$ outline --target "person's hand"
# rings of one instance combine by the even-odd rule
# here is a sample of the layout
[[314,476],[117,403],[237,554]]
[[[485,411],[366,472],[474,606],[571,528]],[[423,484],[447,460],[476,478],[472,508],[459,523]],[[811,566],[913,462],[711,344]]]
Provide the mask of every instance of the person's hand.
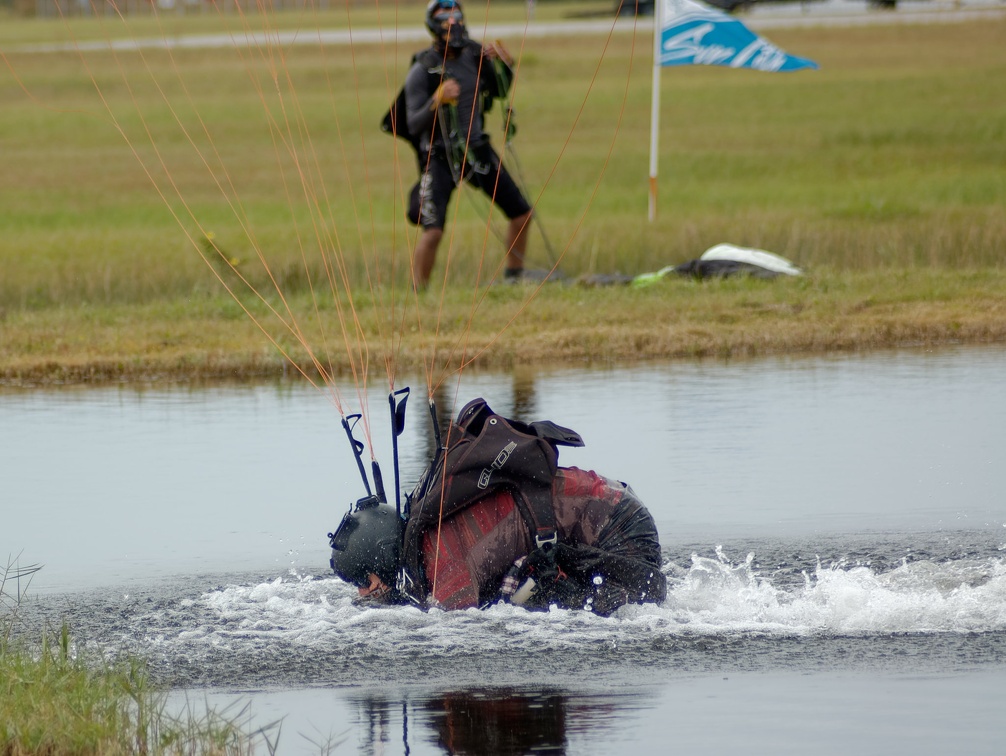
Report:
[[484,45],[484,51],[486,56],[491,60],[500,59],[509,66],[513,66],[513,58],[509,52],[500,40],[495,41]]
[[445,104],[456,105],[460,94],[460,85],[455,79],[445,79],[438,87],[433,96],[433,109],[438,108]]

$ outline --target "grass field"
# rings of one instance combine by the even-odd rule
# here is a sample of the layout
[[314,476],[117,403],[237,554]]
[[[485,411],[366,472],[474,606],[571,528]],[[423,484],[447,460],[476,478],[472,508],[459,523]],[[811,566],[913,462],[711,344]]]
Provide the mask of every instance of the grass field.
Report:
[[[268,372],[282,369],[283,358],[243,309],[298,361],[306,360],[305,342],[338,372],[389,353],[404,365],[430,361],[434,346],[464,345],[480,364],[504,366],[518,359],[604,360],[1004,340],[1006,225],[1006,21],[770,31],[772,42],[821,64],[821,71],[779,75],[705,67],[663,69],[659,208],[656,223],[646,222],[651,51],[647,32],[506,40],[521,62],[514,98],[520,164],[560,267],[571,278],[598,272],[642,273],[690,259],[720,241],[761,248],[789,257],[809,273],[799,281],[669,282],[643,290],[553,286],[504,292],[487,286],[503,255],[476,202],[459,200],[435,273],[447,282],[416,301],[406,287],[414,230],[403,221],[402,201],[417,172],[408,146],[376,128],[420,44],[28,53],[25,44],[241,30],[235,18],[172,17],[162,21],[5,21],[0,27],[0,130],[6,167],[0,176],[0,375],[9,382]],[[346,28],[346,11],[317,16],[273,15],[277,28]],[[349,12],[354,28],[395,22],[367,7]],[[519,20],[522,3],[491,6],[493,22]],[[553,260],[535,235],[529,264],[547,268]],[[538,13],[558,18],[581,6],[545,3]],[[398,9],[410,28],[422,23],[418,5]],[[237,303],[226,294],[218,276],[237,290]],[[262,295],[265,303],[244,289],[240,276]],[[232,270],[214,251],[239,262]],[[306,329],[300,339],[283,322]]]

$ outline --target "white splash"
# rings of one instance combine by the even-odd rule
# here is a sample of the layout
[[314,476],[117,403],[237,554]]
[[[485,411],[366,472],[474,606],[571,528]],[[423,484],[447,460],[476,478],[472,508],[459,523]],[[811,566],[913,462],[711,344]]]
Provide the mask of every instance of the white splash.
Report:
[[665,606],[679,623],[703,632],[752,632],[793,634],[824,633],[830,634],[968,632],[992,631],[1006,629],[1006,565],[1001,561],[906,562],[895,569],[880,574],[866,566],[818,565],[813,575],[805,574],[803,586],[796,590],[782,591],[752,568],[753,554],[740,564],[733,564],[718,550],[716,559],[693,557],[691,569],[672,588]]
[[781,589],[754,567],[754,555],[735,563],[718,549],[716,558],[693,556],[689,568],[667,563],[668,597],[662,605],[626,606],[609,618],[573,611],[533,612],[503,604],[484,611],[424,612],[408,607],[363,607],[353,604],[355,590],[338,579],[305,577],[294,574],[256,585],[231,585],[204,593],[202,621],[177,633],[178,641],[222,647],[279,641],[299,646],[331,647],[335,643],[375,653],[413,648],[440,653],[492,651],[504,645],[511,653],[546,648],[558,651],[580,649],[645,638],[704,635],[721,636],[749,633],[778,636],[919,633],[968,633],[1006,630],[1006,565],[1002,560],[933,562],[907,562],[890,571],[878,573],[866,566],[820,565],[798,585]]

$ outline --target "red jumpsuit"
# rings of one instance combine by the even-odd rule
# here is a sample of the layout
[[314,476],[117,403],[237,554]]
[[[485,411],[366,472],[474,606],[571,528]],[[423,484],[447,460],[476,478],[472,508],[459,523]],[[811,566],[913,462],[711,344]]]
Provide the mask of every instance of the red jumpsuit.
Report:
[[[663,600],[666,592],[665,578],[660,571],[659,545],[653,519],[626,485],[577,468],[559,468],[553,482],[552,499],[559,542],[575,549],[584,559],[584,570],[605,577],[596,592],[594,610],[606,614],[625,603]],[[483,606],[499,598],[501,584],[514,563],[534,550],[529,530],[510,492],[504,489],[489,495],[424,533],[421,546],[430,603],[445,609],[461,609]]]

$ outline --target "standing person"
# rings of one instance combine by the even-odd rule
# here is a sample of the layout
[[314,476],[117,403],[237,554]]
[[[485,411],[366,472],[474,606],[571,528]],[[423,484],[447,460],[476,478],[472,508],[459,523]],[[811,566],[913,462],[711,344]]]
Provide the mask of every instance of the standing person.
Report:
[[525,275],[524,264],[532,208],[490,144],[484,129],[484,116],[495,98],[505,97],[513,80],[512,59],[500,43],[481,45],[468,37],[461,5],[457,0],[431,0],[426,10],[425,24],[435,39],[431,47],[415,55],[401,95],[384,119],[383,128],[411,141],[417,153],[420,177],[410,196],[409,220],[423,228],[413,256],[413,285],[420,290],[428,285],[445,225],[448,204],[456,186],[465,180],[485,193],[509,219],[506,235],[505,278],[516,281]]
[[390,505],[371,497],[358,502],[331,536],[333,572],[358,587],[361,600],[452,609],[484,607],[501,601],[539,610],[554,605],[608,615],[626,603],[661,603],[666,597],[666,579],[661,570],[660,544],[653,519],[629,486],[576,467],[558,467],[558,445],[583,446],[577,433],[547,421],[527,424],[497,415],[481,398],[466,405],[448,429],[446,440],[408,499],[404,518]]

